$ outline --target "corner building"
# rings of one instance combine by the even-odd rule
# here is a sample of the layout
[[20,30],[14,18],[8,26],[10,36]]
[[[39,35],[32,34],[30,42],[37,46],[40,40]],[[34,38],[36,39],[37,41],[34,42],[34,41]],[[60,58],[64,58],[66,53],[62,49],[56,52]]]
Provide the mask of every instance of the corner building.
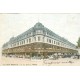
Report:
[[34,27],[31,28],[25,32],[21,34],[16,37],[12,37],[9,41],[10,42],[5,43],[2,48],[2,55],[4,56],[17,57],[22,58],[20,57],[30,58],[34,57],[39,58],[39,57],[44,59],[45,58],[49,58],[51,55],[54,59],[55,56],[60,57],[70,57],[74,55],[77,55],[76,46],[67,40],[61,37],[50,30],[48,28],[44,27],[45,26],[41,23],[39,22],[35,24]]

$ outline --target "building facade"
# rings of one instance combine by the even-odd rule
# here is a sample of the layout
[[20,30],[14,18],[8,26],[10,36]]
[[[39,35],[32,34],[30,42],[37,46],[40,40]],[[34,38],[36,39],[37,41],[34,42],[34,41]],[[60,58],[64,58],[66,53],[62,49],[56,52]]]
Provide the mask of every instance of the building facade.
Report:
[[50,30],[48,28],[44,27],[45,26],[41,23],[39,22],[35,24],[34,27],[31,28],[27,31],[21,34],[16,37],[12,37],[9,41],[10,42],[5,43],[2,48],[2,54],[5,56],[11,56],[20,57],[24,57],[28,58],[38,56],[36,57],[47,58],[52,55],[54,58],[54,55],[61,56],[61,57],[68,56],[77,55],[77,53],[76,46],[67,40],[61,37]]

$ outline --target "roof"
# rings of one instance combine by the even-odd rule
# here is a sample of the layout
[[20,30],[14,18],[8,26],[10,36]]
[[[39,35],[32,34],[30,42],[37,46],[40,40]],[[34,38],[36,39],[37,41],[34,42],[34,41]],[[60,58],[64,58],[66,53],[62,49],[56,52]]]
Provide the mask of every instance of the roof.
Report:
[[62,42],[68,43],[69,44],[73,46],[76,46],[67,40],[61,37],[52,31],[45,27],[44,26],[42,23],[38,22],[33,26],[35,27],[33,27],[21,34],[16,37],[12,37],[9,42],[12,43],[19,41],[26,38],[27,37],[28,37],[27,33],[28,34],[32,32],[35,32],[35,30],[43,30],[44,32],[48,32],[48,34],[54,37],[58,40]]

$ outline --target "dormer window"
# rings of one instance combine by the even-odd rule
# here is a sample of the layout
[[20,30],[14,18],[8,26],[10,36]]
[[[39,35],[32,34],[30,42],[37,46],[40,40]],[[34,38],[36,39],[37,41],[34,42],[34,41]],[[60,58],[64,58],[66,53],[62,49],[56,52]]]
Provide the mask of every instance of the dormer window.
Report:
[[46,34],[47,35],[48,35],[47,31]]
[[28,33],[27,36],[31,36],[32,34],[33,33]]
[[38,30],[37,29],[36,34],[43,34],[43,31],[42,30]]

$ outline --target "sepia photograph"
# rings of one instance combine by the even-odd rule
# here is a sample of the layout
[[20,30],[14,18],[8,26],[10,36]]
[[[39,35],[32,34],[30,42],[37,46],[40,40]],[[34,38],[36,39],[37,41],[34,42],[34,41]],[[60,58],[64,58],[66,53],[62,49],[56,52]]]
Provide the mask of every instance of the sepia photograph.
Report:
[[0,44],[0,65],[3,66],[39,66],[80,66],[80,14],[76,13],[56,13],[1,13],[0,16],[0,37],[1,35]]

